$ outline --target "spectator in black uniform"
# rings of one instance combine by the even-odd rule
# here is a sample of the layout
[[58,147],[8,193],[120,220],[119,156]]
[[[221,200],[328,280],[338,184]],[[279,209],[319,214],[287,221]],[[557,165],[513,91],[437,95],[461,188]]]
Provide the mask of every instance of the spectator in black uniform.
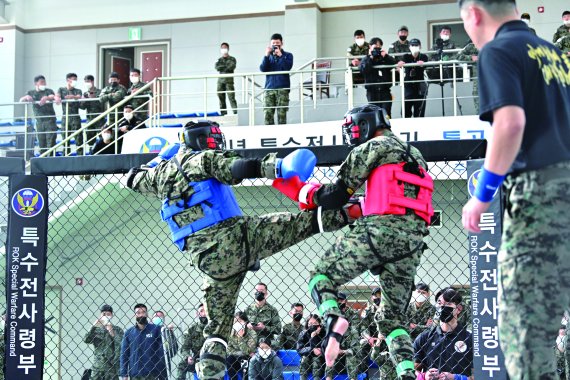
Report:
[[415,38],[410,40],[410,49],[411,53],[403,56],[401,61],[397,62],[401,68],[404,64],[413,63],[417,64],[420,66],[408,67],[405,70],[405,76],[406,80],[405,87],[405,117],[424,117],[425,113],[425,99],[427,95],[427,85],[424,79],[424,69],[423,64],[428,61],[427,55],[420,53],[421,47],[421,43],[419,39]]
[[300,366],[300,376],[301,380],[308,380],[308,374],[312,372],[313,379],[321,379],[325,373],[325,369],[324,350],[321,349],[322,342],[326,333],[324,327],[321,326],[321,318],[316,314],[311,314],[306,323],[305,328],[301,333],[297,343],[297,351],[302,358]]

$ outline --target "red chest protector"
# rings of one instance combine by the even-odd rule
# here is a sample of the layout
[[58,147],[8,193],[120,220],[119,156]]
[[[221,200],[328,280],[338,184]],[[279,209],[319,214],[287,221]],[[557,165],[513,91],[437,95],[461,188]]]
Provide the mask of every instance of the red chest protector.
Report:
[[[372,171],[367,179],[365,197],[363,207],[363,215],[384,215],[388,214],[397,215],[404,215],[407,209],[411,209],[429,225],[431,217],[434,213],[432,205],[433,179],[422,167],[418,167],[423,177],[404,171],[404,162],[397,164],[389,164],[378,167]],[[404,185],[405,183],[417,186],[420,188],[416,199],[410,198],[404,196]]]

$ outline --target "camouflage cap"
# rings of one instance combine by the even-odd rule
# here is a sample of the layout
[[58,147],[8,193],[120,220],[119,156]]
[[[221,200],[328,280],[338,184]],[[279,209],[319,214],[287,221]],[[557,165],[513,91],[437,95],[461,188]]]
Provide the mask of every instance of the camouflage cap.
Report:
[[421,46],[421,43],[419,39],[415,38],[414,38],[410,40],[409,39],[409,44],[412,46]]

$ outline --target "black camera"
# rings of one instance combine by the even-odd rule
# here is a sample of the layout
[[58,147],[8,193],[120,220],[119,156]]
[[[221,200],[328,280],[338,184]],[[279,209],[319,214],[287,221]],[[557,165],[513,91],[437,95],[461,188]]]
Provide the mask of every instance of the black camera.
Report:
[[280,47],[276,45],[272,45],[272,49],[274,54],[278,49],[279,51]]
[[373,58],[377,58],[382,56],[381,51],[382,53],[382,49],[377,47],[373,49],[371,54]]

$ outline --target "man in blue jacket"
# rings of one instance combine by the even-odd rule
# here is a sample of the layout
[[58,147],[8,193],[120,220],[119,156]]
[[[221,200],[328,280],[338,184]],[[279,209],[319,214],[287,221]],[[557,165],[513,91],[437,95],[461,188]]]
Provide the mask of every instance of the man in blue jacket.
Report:
[[135,325],[126,330],[122,343],[120,359],[120,377],[124,380],[164,380],[166,372],[160,326],[148,323],[147,307],[143,304],[137,304],[134,308],[136,321]]
[[[287,124],[286,115],[288,110],[290,86],[290,81],[289,74],[266,75],[265,92],[265,107],[264,111],[265,119],[265,125],[271,125],[275,124],[274,119],[275,111],[277,108],[278,124]],[[283,50],[282,34],[276,33],[271,36],[270,45],[266,48],[266,52],[259,69],[263,72],[290,71],[293,65],[293,55]]]

